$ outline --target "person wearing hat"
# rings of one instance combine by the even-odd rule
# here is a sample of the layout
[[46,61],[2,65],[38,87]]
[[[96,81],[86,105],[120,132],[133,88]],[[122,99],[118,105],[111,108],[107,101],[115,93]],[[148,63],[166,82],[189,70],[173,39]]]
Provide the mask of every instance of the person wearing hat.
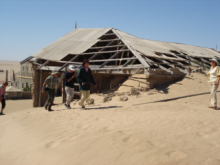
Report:
[[58,76],[59,72],[53,71],[51,75],[52,76],[48,76],[43,84],[42,89],[42,91],[43,95],[45,91],[47,92],[48,96],[48,98],[44,106],[46,110],[50,111],[54,111],[51,108],[55,95],[55,91],[57,88],[58,86],[60,89],[60,82]]
[[65,106],[69,109],[71,109],[70,105],[70,101],[71,103],[73,96],[74,98],[74,82],[76,82],[76,76],[75,67],[72,65],[71,64],[68,68],[68,70],[65,74],[65,80],[64,82],[65,86],[65,90],[67,98],[66,101]]
[[211,67],[208,73],[209,80],[210,86],[210,88],[211,96],[209,109],[210,108],[216,109],[217,107],[217,98],[216,93],[219,86],[220,76],[220,70],[218,66],[218,62],[217,59],[213,58],[210,61]]

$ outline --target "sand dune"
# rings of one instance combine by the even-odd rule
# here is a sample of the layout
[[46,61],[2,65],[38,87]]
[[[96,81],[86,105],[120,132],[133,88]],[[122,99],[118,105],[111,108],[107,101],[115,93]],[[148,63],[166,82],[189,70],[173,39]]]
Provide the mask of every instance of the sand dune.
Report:
[[[195,74],[169,86],[166,86],[143,93],[139,96],[129,96],[129,100],[126,102],[119,101],[119,96],[114,97],[112,101],[106,103],[102,103],[103,97],[96,94],[90,96],[95,99],[95,105],[91,106],[87,106],[89,110],[80,110],[78,104],[72,105],[72,109],[68,110],[61,104],[54,107],[55,112],[48,112],[42,108],[28,108],[27,104],[31,104],[30,100],[20,101],[16,102],[16,106],[21,108],[26,104],[24,109],[18,109],[14,108],[9,104],[15,104],[15,101],[7,101],[8,107],[5,111],[6,115],[0,117],[0,128],[1,132],[0,141],[0,164],[9,165],[115,165],[201,165],[220,165],[220,110],[214,110],[207,108],[209,104],[209,95],[200,95],[168,102],[150,103],[134,106],[134,104],[150,102],[159,100],[209,91],[209,87],[205,76],[200,74]],[[55,102],[59,103],[62,99],[56,98]]]

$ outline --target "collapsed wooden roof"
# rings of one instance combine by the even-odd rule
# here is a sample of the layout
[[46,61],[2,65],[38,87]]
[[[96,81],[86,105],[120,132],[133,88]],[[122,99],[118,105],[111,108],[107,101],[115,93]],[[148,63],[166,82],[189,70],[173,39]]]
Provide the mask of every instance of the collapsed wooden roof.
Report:
[[35,58],[35,64],[39,65],[38,70],[47,67],[55,67],[61,70],[70,64],[80,67],[82,62],[85,58],[90,60],[90,67],[96,72],[103,72],[112,73],[117,70],[127,70],[150,69],[161,69],[166,71],[172,73],[171,68],[177,68],[186,74],[185,67],[188,66],[201,66],[205,68],[210,68],[209,59],[214,57],[220,60],[220,53],[212,49],[195,46],[181,44],[156,41],[149,40],[138,38],[113,28],[108,28],[106,29],[76,29],[72,31],[58,40],[46,47],[29,58],[25,59],[24,62]]

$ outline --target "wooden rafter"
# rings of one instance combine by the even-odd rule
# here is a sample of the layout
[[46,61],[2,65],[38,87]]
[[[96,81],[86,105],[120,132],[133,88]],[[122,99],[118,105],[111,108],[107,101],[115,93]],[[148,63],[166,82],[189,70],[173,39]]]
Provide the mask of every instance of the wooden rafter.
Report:
[[121,47],[125,45],[123,44],[124,45],[120,44],[122,45],[116,45],[106,46],[96,47],[92,47],[88,49],[95,49],[108,48]]
[[138,59],[142,64],[142,65],[146,67],[150,67],[148,63],[144,60],[138,52],[130,46],[131,45],[127,43],[114,29],[112,29],[114,33],[119,37],[117,38],[120,38],[123,43],[129,48],[127,49],[131,49],[130,50]]
[[111,59],[97,60],[90,60],[90,63],[95,62],[99,62],[112,61],[120,61],[131,60],[138,59],[134,57],[132,58],[127,58],[115,59]]
[[144,57],[147,62],[148,60],[148,63],[150,63],[154,65],[155,65],[161,69],[166,71],[172,74],[173,74],[173,71],[170,70],[163,66],[159,64],[157,64],[152,60],[148,58],[146,56]]
[[[108,59],[112,59],[116,57],[121,51],[120,50],[122,50],[127,46],[125,46],[123,47],[119,50],[117,52]],[[101,68],[105,65],[109,63],[111,61],[107,61],[103,63],[99,68]]]
[[109,51],[105,51],[93,52],[83,53],[79,55],[87,55],[96,54],[100,54],[113,53],[120,51],[120,52],[127,51],[131,51],[129,49],[125,49],[123,50],[119,50]]
[[78,55],[77,55],[74,57],[60,68],[58,71],[60,71],[70,63],[68,62],[72,62],[80,56]]
[[42,64],[43,65],[38,66],[37,70],[38,70],[43,67],[49,63],[49,61],[47,61]]
[[107,45],[97,52],[88,60],[91,60],[98,56],[99,55],[98,52],[100,52],[106,49],[107,47],[106,46],[110,46],[114,41],[111,41],[111,42],[107,44]]

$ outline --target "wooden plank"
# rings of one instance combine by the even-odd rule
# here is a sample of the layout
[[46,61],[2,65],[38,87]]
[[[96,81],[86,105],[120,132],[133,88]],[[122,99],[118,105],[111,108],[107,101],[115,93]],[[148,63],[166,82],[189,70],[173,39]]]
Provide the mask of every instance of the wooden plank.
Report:
[[46,61],[46,62],[39,66],[37,69],[38,70],[43,67],[49,63],[49,61]]
[[[132,60],[133,59],[129,60],[121,67],[124,67],[128,65]],[[133,57],[135,57],[134,55]],[[136,59],[137,59],[137,58],[136,57]]]
[[123,49],[125,50],[121,50],[107,51],[103,51],[95,52],[91,52],[79,54],[80,55],[85,55],[98,54],[112,53],[114,53],[120,51],[121,52],[125,51],[126,52],[131,50],[128,49]]
[[72,58],[72,59],[61,67],[58,71],[60,71],[69,64],[69,62],[72,62],[80,56],[78,55],[76,55],[76,56]]
[[88,49],[95,49],[106,48],[110,48],[119,47],[123,47],[125,45],[111,45],[113,46],[108,46],[96,47],[92,47]]
[[126,69],[127,70],[138,69],[149,68],[145,66],[134,66],[132,67],[121,67],[107,68],[92,68],[92,70],[117,70]]
[[130,46],[130,44],[128,44],[126,40],[125,40],[113,29],[112,28],[113,31],[121,40],[128,48],[129,50],[130,48],[130,50],[138,59],[143,65],[149,68],[150,66],[149,65],[142,57],[137,51]]
[[146,61],[150,62],[154,65],[155,65],[161,69],[167,71],[169,73],[173,74],[173,71],[170,70],[159,64],[154,63],[156,64],[153,63],[155,62],[150,59],[146,57],[145,56]]
[[[125,48],[125,46],[123,47],[119,50],[117,52],[108,59],[112,59],[116,57],[121,51],[119,51],[123,49],[124,48]],[[104,62],[99,68],[101,68],[108,63],[110,62],[108,61]]]
[[[124,52],[122,52],[121,58],[123,58],[124,54]],[[121,62],[123,61],[120,61],[119,65],[121,65]]]
[[120,59],[111,59],[97,60],[92,60],[88,61],[91,63],[94,62],[99,62],[112,61],[120,61],[131,60],[138,59],[136,58],[122,58]]
[[97,42],[103,42],[116,41],[120,40],[118,37],[117,39],[113,39],[105,40],[100,40]]
[[[90,58],[88,59],[91,60],[98,56],[100,54],[97,53]],[[106,46],[110,46],[114,41],[111,41],[111,42],[106,45]],[[99,52],[106,49],[106,47],[103,47],[102,49],[97,52]]]

